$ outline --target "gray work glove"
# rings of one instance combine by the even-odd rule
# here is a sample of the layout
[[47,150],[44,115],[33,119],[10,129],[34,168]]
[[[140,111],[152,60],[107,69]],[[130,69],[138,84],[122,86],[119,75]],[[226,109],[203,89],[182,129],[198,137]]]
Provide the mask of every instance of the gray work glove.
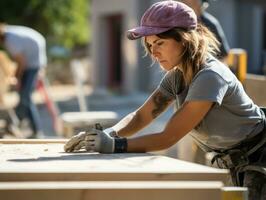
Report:
[[117,133],[114,129],[110,127],[111,128],[104,129],[103,131],[112,137],[118,137]]
[[110,136],[109,134],[101,130],[95,129],[93,128],[85,132],[81,132],[77,135],[73,136],[64,146],[65,153],[66,152],[71,152],[78,151],[82,149],[84,149],[87,151],[105,153],[113,153],[115,148],[115,138]]

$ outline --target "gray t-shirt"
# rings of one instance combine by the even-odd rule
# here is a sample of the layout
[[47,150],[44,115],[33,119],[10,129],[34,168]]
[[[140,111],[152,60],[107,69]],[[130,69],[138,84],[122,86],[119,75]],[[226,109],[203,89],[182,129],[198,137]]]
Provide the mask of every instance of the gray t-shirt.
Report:
[[264,114],[257,105],[255,105],[245,92],[242,85],[228,67],[216,59],[212,57],[207,60],[203,69],[197,73],[193,79],[191,84],[187,87],[182,86],[182,73],[175,69],[166,73],[159,86],[159,90],[167,96],[170,97],[175,98],[177,102],[177,107],[179,107],[186,101],[199,101],[201,100],[214,102],[215,104],[196,128],[190,134],[196,141],[198,144],[206,150],[206,146],[211,150],[220,150],[233,147],[243,140],[252,137],[262,131]]
[[31,68],[38,68],[46,66],[47,62],[46,51],[46,43],[44,38],[41,34],[34,30],[30,28],[22,26],[7,25],[5,31],[5,39],[4,43],[7,50],[11,55],[12,56],[19,54],[23,55],[26,61],[26,67]]

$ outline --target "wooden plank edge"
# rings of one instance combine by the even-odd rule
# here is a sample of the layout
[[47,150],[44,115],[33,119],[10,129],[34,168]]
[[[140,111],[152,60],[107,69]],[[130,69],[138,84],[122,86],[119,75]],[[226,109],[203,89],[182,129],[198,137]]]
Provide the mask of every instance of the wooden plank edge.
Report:
[[158,188],[165,189],[223,189],[224,184],[219,181],[54,181],[44,182],[0,182],[0,190],[22,190],[45,189],[101,189],[103,188],[106,189],[160,189]]
[[55,143],[64,144],[69,140],[67,139],[0,139],[0,144],[40,144]]
[[248,200],[248,188],[244,187],[224,187],[222,190],[222,200]]

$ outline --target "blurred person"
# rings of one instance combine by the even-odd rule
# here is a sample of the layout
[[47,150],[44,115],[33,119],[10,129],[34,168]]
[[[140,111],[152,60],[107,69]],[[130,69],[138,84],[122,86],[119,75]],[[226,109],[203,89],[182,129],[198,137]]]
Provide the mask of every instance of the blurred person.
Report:
[[198,21],[202,23],[211,31],[212,31],[220,43],[219,49],[221,50],[217,56],[219,59],[225,62],[226,62],[226,58],[229,52],[230,48],[226,37],[222,28],[222,27],[217,19],[212,15],[206,11],[209,5],[209,0],[179,0],[182,2],[186,4],[192,8],[195,12],[198,18]]
[[16,87],[18,91],[20,100],[16,108],[16,114],[20,120],[28,119],[30,123],[32,130],[32,135],[29,136],[29,138],[35,138],[42,133],[40,121],[40,117],[36,106],[33,102],[31,96],[34,91],[40,69],[46,66],[47,62],[46,49],[46,42],[44,37],[38,32],[28,27],[15,25],[10,25],[2,23],[0,25],[0,41],[2,45],[11,57],[13,61],[15,61],[17,65],[15,76],[17,81],[16,83]]
[[[266,141],[265,114],[249,97],[244,90],[242,85],[236,77],[225,64],[219,61],[216,57],[219,50],[218,42],[214,34],[203,25],[198,23],[196,14],[191,8],[181,2],[173,1],[161,1],[152,5],[142,16],[140,26],[128,30],[127,35],[129,39],[133,40],[141,38],[147,52],[166,72],[159,85],[143,105],[133,112],[129,114],[114,126],[104,130],[98,127],[82,132],[69,139],[63,148],[67,152],[83,150],[91,152],[110,153],[138,153],[162,150],[168,148],[176,143],[186,134],[190,134],[200,147],[207,151],[212,151],[216,153],[213,159],[219,167],[230,169],[231,175],[235,185],[248,187],[250,200],[266,199],[266,158],[265,145]],[[162,131],[139,136],[131,137],[152,122],[174,102],[178,105],[178,109],[171,117]]]

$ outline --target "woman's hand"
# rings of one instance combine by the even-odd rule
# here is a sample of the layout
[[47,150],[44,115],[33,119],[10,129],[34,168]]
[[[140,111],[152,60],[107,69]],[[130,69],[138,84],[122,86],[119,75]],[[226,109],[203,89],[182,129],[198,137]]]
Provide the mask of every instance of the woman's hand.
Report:
[[87,151],[92,152],[109,153],[113,153],[115,149],[115,139],[108,134],[107,132],[92,128],[88,131],[81,132],[77,135],[73,136],[64,146],[65,153],[66,152],[73,152],[78,151],[82,149],[84,149]]

